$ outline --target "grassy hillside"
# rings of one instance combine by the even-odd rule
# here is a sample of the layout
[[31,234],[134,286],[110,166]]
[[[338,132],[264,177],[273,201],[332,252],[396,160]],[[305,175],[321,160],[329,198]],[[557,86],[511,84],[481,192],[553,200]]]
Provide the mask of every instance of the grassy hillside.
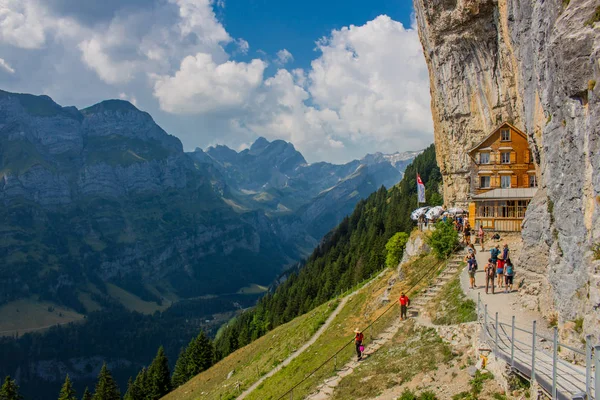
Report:
[[[381,300],[385,292],[389,290],[388,298],[395,304],[401,292],[411,287],[424,276],[428,277],[421,281],[412,293],[427,285],[434,275],[428,274],[432,268],[438,266],[437,261],[432,257],[428,256],[419,259],[404,268],[406,276],[404,280],[390,287],[390,283],[397,278],[397,270],[389,270],[379,279],[366,289],[349,301],[330,326],[311,348],[293,361],[285,368],[276,374],[251,394],[247,399],[260,400],[277,399],[293,386],[298,383],[331,357],[337,351],[353,339],[355,328],[363,329],[374,322],[372,326],[365,331],[365,345],[385,330],[393,320],[399,317],[399,309],[394,306],[391,310],[384,314],[391,304]],[[334,374],[336,359],[329,361],[306,381],[294,389],[294,398],[303,398],[315,390],[316,386]],[[356,355],[352,343],[337,355],[337,367],[339,368]]]
[[165,400],[176,400],[205,398],[210,399],[227,399],[234,398],[240,391],[254,383],[258,378],[278,365],[312,336],[325,321],[330,313],[336,308],[337,302],[334,300],[319,307],[309,313],[295,319],[289,323],[281,326],[261,338],[231,354],[208,370],[200,374],[185,385],[167,395]]
[[[433,267],[440,267],[434,257],[428,256],[416,260],[405,267],[405,278],[402,282],[394,283],[398,273],[394,270],[388,270],[350,299],[317,341],[288,365],[260,385],[246,398],[251,399],[276,399],[329,358],[353,338],[353,330],[357,327],[363,328],[379,318],[365,333],[367,343],[384,330],[394,318],[398,318],[398,310],[394,308],[384,314],[391,302],[384,300],[384,293],[394,303],[402,290],[419,283],[414,292],[425,286],[435,274],[431,273]],[[312,311],[280,326],[259,339],[233,353],[167,396],[165,400],[220,399],[233,399],[281,361],[310,337],[317,329],[334,307],[332,303],[326,303]],[[331,360],[305,383],[294,390],[294,398],[300,398],[309,393],[325,378],[333,374],[334,360]],[[338,368],[355,355],[351,344],[337,356]],[[235,371],[231,377],[226,378],[231,371]]]

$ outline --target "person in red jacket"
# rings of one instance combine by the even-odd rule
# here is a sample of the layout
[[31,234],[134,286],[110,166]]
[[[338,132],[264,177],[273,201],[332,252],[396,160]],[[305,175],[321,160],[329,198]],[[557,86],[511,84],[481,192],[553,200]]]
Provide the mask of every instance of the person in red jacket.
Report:
[[362,351],[363,349],[362,344],[364,339],[364,335],[363,334],[360,330],[359,328],[356,328],[354,332],[355,332],[355,344],[358,360],[362,360]]
[[407,318],[407,308],[410,304],[410,299],[403,293],[402,293],[399,299],[399,301],[401,309],[401,320],[403,320]]

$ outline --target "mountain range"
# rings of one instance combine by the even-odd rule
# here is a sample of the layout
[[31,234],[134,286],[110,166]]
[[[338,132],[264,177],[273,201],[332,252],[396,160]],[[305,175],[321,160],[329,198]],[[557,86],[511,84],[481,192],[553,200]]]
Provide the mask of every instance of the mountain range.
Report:
[[324,162],[309,164],[290,142],[260,138],[248,149],[237,152],[223,145],[186,153],[180,141],[160,128],[149,115],[124,100],[108,100],[84,109],[60,106],[49,97],[0,91],[0,239],[0,304],[31,296],[65,305],[81,312],[101,308],[106,283],[111,283],[143,300],[157,302],[213,294],[231,293],[251,283],[268,284],[287,267],[300,259],[362,199],[382,185],[390,186],[398,182],[405,167],[419,152],[400,153],[392,155],[375,154],[343,165],[335,165]]

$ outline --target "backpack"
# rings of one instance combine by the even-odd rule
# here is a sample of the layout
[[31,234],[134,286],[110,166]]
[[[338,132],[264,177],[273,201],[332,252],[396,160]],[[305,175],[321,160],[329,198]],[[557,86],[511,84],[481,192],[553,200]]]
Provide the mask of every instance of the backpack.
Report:
[[500,253],[498,249],[495,248],[491,250],[490,255],[491,253],[491,258],[493,259],[497,259],[499,254]]
[[513,274],[513,265],[511,264],[507,264],[505,267],[506,271],[506,275],[508,276],[512,276]]
[[488,277],[492,277],[495,276],[495,269],[493,265],[489,265],[488,267],[487,274]]

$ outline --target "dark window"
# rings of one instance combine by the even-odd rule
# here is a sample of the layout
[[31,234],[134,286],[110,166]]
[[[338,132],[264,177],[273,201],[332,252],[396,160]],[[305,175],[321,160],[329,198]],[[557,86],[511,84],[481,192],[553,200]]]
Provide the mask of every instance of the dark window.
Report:
[[490,176],[480,176],[480,188],[490,188],[491,181]]

